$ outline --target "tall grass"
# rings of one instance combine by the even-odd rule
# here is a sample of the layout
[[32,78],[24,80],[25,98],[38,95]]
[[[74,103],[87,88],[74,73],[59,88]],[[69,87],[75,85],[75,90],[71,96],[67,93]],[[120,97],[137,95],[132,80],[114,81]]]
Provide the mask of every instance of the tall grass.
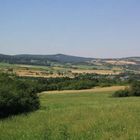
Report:
[[84,92],[86,93],[76,94],[71,93],[67,94],[48,94],[40,96],[41,104],[41,108],[40,110],[27,115],[14,116],[10,118],[6,119],[0,121],[0,140],[139,140],[140,136],[140,128],[139,124],[140,120],[140,98],[135,97],[123,98],[111,98],[112,91],[104,94],[104,92],[100,93],[89,93]]

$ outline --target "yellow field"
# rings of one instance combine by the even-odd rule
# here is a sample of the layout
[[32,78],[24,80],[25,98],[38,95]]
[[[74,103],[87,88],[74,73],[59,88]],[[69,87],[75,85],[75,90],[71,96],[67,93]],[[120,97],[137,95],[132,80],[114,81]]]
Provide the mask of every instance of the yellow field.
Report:
[[[29,70],[22,69],[18,70],[15,70],[15,72],[18,76],[22,76],[37,77],[47,77],[45,78],[50,77],[63,77],[63,75],[59,75],[58,73],[53,73],[51,74],[46,71],[38,70]],[[93,74],[92,73],[105,75],[110,74],[110,75],[112,74],[116,74],[116,75],[121,73],[120,71],[106,70],[84,70],[80,69],[76,70],[75,69],[71,69],[71,73],[73,74],[76,73],[80,74],[85,73]]]
[[53,73],[51,74],[46,71],[36,70],[25,70],[21,69],[19,70],[15,70],[15,74],[22,77],[24,76],[27,77],[42,77],[46,78],[53,77],[63,77],[63,76],[56,73],[55,74]]
[[84,93],[87,92],[85,93],[90,92],[94,92],[92,93],[96,92],[94,93],[101,92],[109,92],[114,91],[114,92],[118,90],[121,90],[126,88],[126,86],[112,86],[110,87],[96,87],[92,89],[78,90],[70,90],[56,91],[52,91],[42,92],[42,94],[54,94],[69,93]]
[[117,61],[113,60],[109,60],[105,62],[110,64],[117,65],[125,65],[130,64],[135,65],[136,63],[137,62],[123,60],[115,60]]
[[105,75],[110,74],[110,75],[113,74],[120,74],[121,72],[122,71],[108,70],[85,70],[77,69],[79,70],[72,69],[72,71],[71,69],[72,73],[87,73],[92,74],[90,73],[101,74]]

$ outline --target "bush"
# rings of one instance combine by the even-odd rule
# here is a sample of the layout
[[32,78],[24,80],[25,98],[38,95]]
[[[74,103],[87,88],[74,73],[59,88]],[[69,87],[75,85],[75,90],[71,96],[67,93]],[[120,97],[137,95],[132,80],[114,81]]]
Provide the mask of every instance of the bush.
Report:
[[[33,111],[39,108],[39,99],[37,95],[36,90],[26,81],[17,80],[14,76],[14,78],[5,77],[6,78],[5,81],[3,76],[0,75],[0,78],[3,79],[3,83],[0,82],[0,117],[6,117],[8,116],[17,114],[22,113]],[[9,79],[9,81],[8,83],[6,79]],[[5,82],[6,80],[6,84]]]
[[130,94],[133,96],[140,96],[140,82],[134,82],[131,87],[130,90]]
[[132,83],[128,89],[117,91],[112,95],[115,97],[122,97],[135,96],[140,96],[140,82],[137,81],[137,82]]
[[113,95],[113,97],[128,97],[129,95],[129,91],[125,89],[126,90],[122,90],[116,91]]

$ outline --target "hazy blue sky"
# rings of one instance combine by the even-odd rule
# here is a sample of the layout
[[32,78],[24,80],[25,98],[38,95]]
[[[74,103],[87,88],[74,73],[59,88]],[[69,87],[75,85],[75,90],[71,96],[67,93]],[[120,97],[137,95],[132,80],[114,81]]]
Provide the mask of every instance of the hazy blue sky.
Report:
[[140,56],[140,0],[0,0],[0,53],[11,54],[47,54],[62,53],[82,56],[99,57],[112,57],[135,56]]

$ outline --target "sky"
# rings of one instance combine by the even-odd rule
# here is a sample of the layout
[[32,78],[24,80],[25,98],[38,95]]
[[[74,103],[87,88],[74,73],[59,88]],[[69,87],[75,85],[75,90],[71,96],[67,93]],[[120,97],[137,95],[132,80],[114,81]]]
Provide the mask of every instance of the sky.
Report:
[[106,58],[113,57],[140,56],[140,0],[0,0],[0,53],[5,54],[53,54],[60,53],[78,56],[95,57]]

